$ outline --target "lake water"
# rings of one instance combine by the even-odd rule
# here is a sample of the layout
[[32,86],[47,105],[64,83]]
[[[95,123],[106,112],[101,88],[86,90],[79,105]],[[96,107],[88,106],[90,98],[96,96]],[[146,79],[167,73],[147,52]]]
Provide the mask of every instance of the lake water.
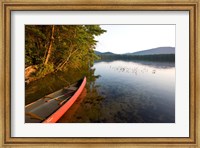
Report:
[[[156,62],[134,61],[99,61],[101,62],[96,62],[90,71],[84,73],[87,77],[87,85],[82,94],[75,103],[58,122],[87,123],[175,123],[175,64],[166,62]],[[63,73],[56,76],[45,78],[38,82],[34,82],[26,88],[26,99],[35,97],[36,91],[40,88],[41,92],[51,93],[49,89],[48,92],[45,87],[43,88],[37,86],[40,84],[44,84],[44,81],[49,82],[51,87],[52,92],[56,89],[63,87],[67,83],[63,79],[67,76]],[[39,99],[44,93],[36,97]],[[55,84],[58,87],[53,88]]]
[[[95,122],[118,123],[171,123],[175,122],[175,68],[174,63],[144,62],[115,61],[105,62],[102,61],[94,64],[93,69],[95,70],[94,75],[97,77],[94,83],[89,84],[87,94],[83,101],[77,106],[79,106],[74,115],[69,121],[72,122]],[[66,114],[63,118],[64,119],[70,115]]]

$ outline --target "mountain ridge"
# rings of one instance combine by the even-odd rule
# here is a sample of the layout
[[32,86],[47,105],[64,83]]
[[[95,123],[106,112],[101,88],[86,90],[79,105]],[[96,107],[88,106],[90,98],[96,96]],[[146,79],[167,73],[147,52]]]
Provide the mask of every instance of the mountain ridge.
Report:
[[148,55],[163,54],[175,54],[175,47],[159,47],[155,48],[144,50],[131,53],[117,54],[110,52],[100,52],[95,50],[95,54],[100,55]]
[[133,55],[146,55],[161,54],[175,54],[175,48],[173,47],[156,47],[158,48],[146,49],[148,50],[139,51],[131,53]]
[[95,50],[95,54],[100,55],[101,55],[114,54],[116,53],[108,52],[100,52]]

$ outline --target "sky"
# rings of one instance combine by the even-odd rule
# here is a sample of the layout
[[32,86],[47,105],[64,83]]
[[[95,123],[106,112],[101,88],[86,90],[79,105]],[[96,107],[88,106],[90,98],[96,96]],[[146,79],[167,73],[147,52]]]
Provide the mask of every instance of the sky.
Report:
[[106,30],[108,31],[95,38],[98,42],[95,50],[102,52],[112,52],[118,54],[126,53],[130,53],[138,51],[150,49],[158,47],[175,47],[175,25],[100,25],[101,28]]

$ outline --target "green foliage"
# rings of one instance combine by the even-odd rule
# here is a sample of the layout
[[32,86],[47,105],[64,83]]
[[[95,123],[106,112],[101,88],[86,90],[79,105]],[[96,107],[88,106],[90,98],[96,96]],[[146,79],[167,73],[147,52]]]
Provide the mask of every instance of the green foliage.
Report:
[[51,62],[51,64],[45,65],[42,64],[38,65],[37,66],[38,71],[36,72],[35,76],[37,77],[41,77],[45,76],[45,75],[50,73],[54,71],[54,66]]
[[[90,66],[94,61],[94,60],[99,58],[94,54],[94,49],[96,45],[97,41],[95,40],[95,36],[98,36],[107,31],[101,29],[99,25],[54,25],[56,26],[48,25],[26,25],[25,28],[25,66],[35,65],[39,65],[37,75],[44,75],[49,72],[53,71],[69,69],[70,68],[74,68],[78,69],[84,65]],[[44,66],[44,62],[47,58],[48,52],[50,56],[47,65]],[[52,26],[55,29],[52,32]]]
[[45,52],[45,51],[49,43],[50,34],[50,30],[51,30],[50,26],[40,25],[26,25],[25,28],[25,63],[26,61],[25,65],[28,66],[33,65],[37,65],[42,63],[44,59],[43,60]]

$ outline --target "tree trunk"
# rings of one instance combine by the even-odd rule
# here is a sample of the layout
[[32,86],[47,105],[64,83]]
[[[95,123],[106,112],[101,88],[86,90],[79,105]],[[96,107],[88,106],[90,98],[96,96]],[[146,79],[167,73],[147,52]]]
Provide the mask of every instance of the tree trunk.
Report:
[[79,50],[77,49],[73,51],[72,49],[69,55],[66,60],[65,60],[60,63],[59,64],[56,68],[56,72],[57,71],[63,68],[69,61],[71,57],[74,53],[77,53],[75,52]]
[[67,60],[61,62],[56,68],[56,72],[61,69],[62,69],[64,65],[68,63],[70,56],[67,58]]
[[55,27],[56,26],[52,25],[51,37],[50,40],[49,47],[48,47],[46,59],[45,58],[44,65],[46,65],[47,64],[51,55],[52,47],[54,39],[54,31]]

